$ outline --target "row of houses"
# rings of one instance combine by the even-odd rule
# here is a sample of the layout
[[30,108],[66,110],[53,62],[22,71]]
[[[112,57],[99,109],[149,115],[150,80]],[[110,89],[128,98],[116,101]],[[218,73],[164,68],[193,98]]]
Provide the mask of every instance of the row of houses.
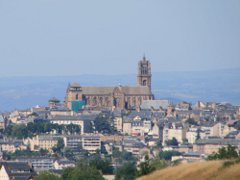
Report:
[[73,150],[78,148],[79,149],[83,149],[89,152],[89,153],[93,153],[101,149],[101,139],[99,135],[93,134],[87,134],[83,135],[71,135],[67,136],[47,135],[38,135],[34,137],[21,140],[9,139],[5,139],[1,141],[0,142],[0,150],[2,151],[14,153],[17,150],[25,150],[28,148],[32,151],[38,151],[41,149],[48,150],[46,151],[52,152],[52,148],[57,145],[59,139],[63,139],[65,147],[67,147]]

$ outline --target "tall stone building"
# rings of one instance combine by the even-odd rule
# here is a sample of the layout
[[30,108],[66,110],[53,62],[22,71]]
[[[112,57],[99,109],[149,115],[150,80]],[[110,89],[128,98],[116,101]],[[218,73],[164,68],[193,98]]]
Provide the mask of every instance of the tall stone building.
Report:
[[147,86],[151,91],[151,65],[150,61],[146,60],[145,56],[144,55],[143,60],[139,61],[138,66],[137,84],[139,86]]
[[89,107],[104,108],[115,108],[120,110],[125,109],[138,109],[140,106],[143,100],[149,100],[153,99],[153,95],[151,92],[151,65],[150,61],[143,57],[143,59],[139,61],[138,66],[137,82],[137,86],[121,86],[121,85],[113,87],[86,87],[82,86],[78,83],[69,84],[67,90],[65,98],[65,105],[66,107],[75,111],[78,111],[81,106],[85,105]]

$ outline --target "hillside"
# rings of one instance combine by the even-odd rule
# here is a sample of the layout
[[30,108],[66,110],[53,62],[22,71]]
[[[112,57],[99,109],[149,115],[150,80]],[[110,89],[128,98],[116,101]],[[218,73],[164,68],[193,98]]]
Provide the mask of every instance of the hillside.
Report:
[[239,164],[224,168],[222,168],[223,161],[210,161],[206,162],[202,162],[187,164],[182,164],[174,167],[170,167],[165,169],[154,172],[151,174],[147,176],[142,177],[136,180],[194,180],[225,180],[225,179],[229,180],[233,180],[240,179],[240,164]]

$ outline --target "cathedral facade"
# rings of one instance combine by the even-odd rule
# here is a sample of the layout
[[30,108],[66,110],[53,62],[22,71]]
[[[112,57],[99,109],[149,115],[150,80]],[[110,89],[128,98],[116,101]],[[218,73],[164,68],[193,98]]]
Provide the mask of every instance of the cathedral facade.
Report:
[[153,99],[153,95],[151,92],[151,65],[150,61],[143,57],[143,59],[139,61],[138,65],[137,84],[136,86],[121,86],[121,85],[114,87],[86,87],[82,86],[78,83],[69,84],[66,92],[65,101],[65,106],[69,109],[77,111],[76,105],[81,103],[88,107],[103,108],[115,108],[120,110],[125,109],[138,109],[140,106],[143,100],[149,100]]

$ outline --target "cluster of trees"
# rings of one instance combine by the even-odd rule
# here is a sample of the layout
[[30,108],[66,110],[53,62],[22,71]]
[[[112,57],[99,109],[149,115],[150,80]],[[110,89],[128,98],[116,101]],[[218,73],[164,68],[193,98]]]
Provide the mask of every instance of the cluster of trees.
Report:
[[35,179],[38,180],[77,180],[81,179],[96,180],[104,180],[104,179],[101,173],[93,166],[88,165],[80,163],[74,168],[72,168],[72,167],[64,169],[63,173],[59,176],[55,174],[48,172],[43,172],[38,175]]
[[113,125],[111,116],[107,116],[104,114],[100,114],[94,121],[95,130],[101,133],[106,134],[115,134],[117,132]]
[[188,118],[185,122],[190,125],[192,125],[197,126],[198,124],[198,123],[195,119],[191,118]]
[[74,154],[72,150],[64,145],[64,140],[61,138],[60,137],[57,143],[57,145],[55,145],[52,149],[56,156],[59,157],[65,157],[70,160],[75,161],[76,159]]
[[179,143],[178,142],[176,138],[174,137],[170,140],[165,141],[165,142],[167,146],[178,146]]
[[112,174],[113,172],[113,167],[111,166],[111,162],[105,159],[103,159],[98,155],[96,155],[89,158],[84,160],[84,159],[80,162],[79,162],[75,168],[72,167],[64,169],[63,173],[59,176],[48,172],[43,172],[38,175],[35,179],[38,180],[77,180],[81,179],[98,180],[104,180],[102,174]]
[[134,162],[129,162],[125,163],[116,170],[116,175],[115,179],[118,180],[133,180],[138,177],[146,175],[156,170],[158,170],[164,168],[168,166],[167,162],[157,157],[153,159],[149,159],[149,155],[145,155],[144,161],[142,162],[137,166],[136,165]]
[[[102,159],[100,155],[101,154],[97,154],[81,160],[81,162],[77,164],[76,168],[66,168],[60,176],[47,172],[40,173],[36,178],[38,180],[46,180],[50,179],[57,180],[69,180],[88,179],[92,180],[97,179],[103,179],[102,174],[116,174],[115,180],[133,180],[141,176],[146,175],[152,172],[166,167],[169,164],[164,160],[160,159],[160,156],[153,159],[150,159],[148,155],[145,155],[145,160],[138,165],[136,165],[136,160],[131,153],[121,152],[115,149],[113,154],[113,158],[122,163],[117,165],[117,168],[114,170],[111,164],[111,159]],[[119,156],[117,160],[117,156]]]
[[63,125],[53,124],[47,121],[38,121],[36,122],[29,122],[27,125],[23,124],[11,124],[7,126],[4,132],[4,134],[10,137],[21,139],[24,138],[31,137],[38,134],[49,133],[53,131],[55,131],[60,134],[67,133],[65,134],[69,134],[80,133],[81,129],[80,130],[80,126],[72,124],[67,125]]
[[227,145],[229,146],[220,148],[219,149],[217,153],[214,153],[208,156],[208,159],[211,160],[215,160],[230,159],[239,159],[240,157],[240,152],[238,152],[235,146]]
[[118,164],[123,164],[127,162],[129,163],[130,162],[134,164],[136,163],[137,159],[133,156],[131,152],[124,151],[120,152],[117,148],[113,148],[112,155],[112,156]]
[[28,149],[26,150],[17,150],[13,153],[9,152],[3,152],[3,158],[6,160],[11,160],[15,159],[20,156],[44,156],[48,154],[48,151],[43,149],[41,149],[38,151],[31,151]]
[[161,151],[159,154],[160,159],[168,161],[171,161],[172,156],[177,156],[183,154],[177,151],[171,150],[169,151]]

